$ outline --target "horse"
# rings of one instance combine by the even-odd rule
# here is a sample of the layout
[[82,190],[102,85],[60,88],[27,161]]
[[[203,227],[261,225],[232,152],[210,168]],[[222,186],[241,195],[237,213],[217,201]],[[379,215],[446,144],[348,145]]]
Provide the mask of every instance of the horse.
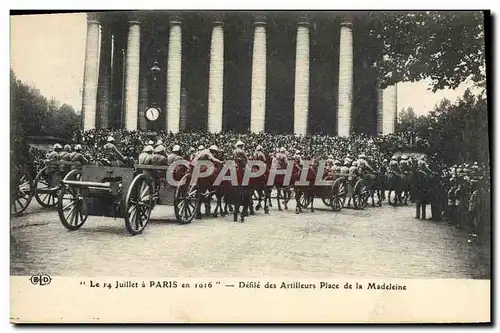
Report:
[[[262,201],[264,201],[264,213],[269,215],[269,206],[271,202],[271,193],[274,186],[267,185],[269,173],[271,166],[271,159],[267,155],[266,162],[266,169],[261,176],[249,179],[249,183],[250,195],[252,199],[250,205],[250,213],[252,216],[254,211],[253,202],[253,194],[257,195],[258,202],[255,208],[258,212],[262,207]],[[254,174],[257,170],[257,166],[253,165],[251,170]]]
[[[300,202],[302,195],[306,196],[307,198],[311,200],[311,212],[315,212],[314,208],[315,186],[315,182],[318,169],[318,164],[310,164],[307,170],[306,179],[307,185],[298,185],[295,180],[300,179],[301,175],[304,171],[299,164],[295,162],[294,164],[292,176],[294,180],[293,184],[295,193],[296,206],[295,213],[298,214],[302,212],[302,208],[304,208]],[[328,173],[325,169],[322,180],[327,177]]]

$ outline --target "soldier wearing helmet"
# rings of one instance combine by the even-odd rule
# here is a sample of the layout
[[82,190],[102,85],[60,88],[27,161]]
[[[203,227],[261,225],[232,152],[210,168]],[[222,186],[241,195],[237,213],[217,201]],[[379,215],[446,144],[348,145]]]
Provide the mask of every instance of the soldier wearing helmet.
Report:
[[71,152],[72,150],[70,145],[68,144],[66,144],[63,149],[63,151],[59,154],[61,162],[62,161],[71,161]]
[[286,150],[285,147],[280,147],[278,153],[276,153],[273,163],[277,165],[277,169],[286,169],[288,162],[288,158],[286,154]]
[[208,148],[210,149],[204,149],[198,152],[197,156],[195,157],[191,163],[192,165],[196,164],[198,160],[206,160],[214,162],[212,163],[220,164],[223,162],[214,156],[218,151],[218,147],[215,145],[213,145]]
[[123,160],[124,162],[125,158],[117,148],[114,144],[115,140],[112,136],[108,136],[107,142],[103,147],[104,153],[106,157],[110,162],[111,164],[115,166],[119,166],[123,165]]
[[151,159],[152,155],[154,149],[152,145],[146,145],[143,149],[141,153],[138,158],[138,164],[142,165],[146,165],[151,163]]
[[62,150],[62,146],[60,144],[56,143],[53,147],[53,150],[47,154],[46,159],[49,161],[58,161],[60,158],[60,154]]
[[236,149],[233,152],[233,158],[236,164],[239,168],[243,169],[245,168],[247,164],[248,158],[243,148],[244,148],[244,144],[242,141],[238,141],[235,145]]
[[391,158],[391,162],[390,160],[388,168],[388,173],[393,174],[397,176],[400,176],[401,174],[401,170],[396,156],[394,156]]
[[153,149],[153,154],[150,159],[151,163],[151,165],[167,165],[167,159],[165,155],[165,148],[163,145],[159,145]]
[[172,151],[167,157],[167,161],[168,165],[170,165],[174,162],[180,160],[182,160],[181,151],[181,149],[179,145],[174,145],[172,149]]
[[359,170],[361,175],[365,174],[367,172],[374,172],[374,170],[368,163],[366,159],[366,155],[363,153],[361,153],[358,157],[357,163],[358,169]]
[[406,174],[410,172],[411,172],[411,167],[409,163],[409,160],[408,155],[402,155],[401,157],[400,168],[401,172]]
[[89,162],[86,157],[82,154],[82,147],[80,144],[76,144],[74,148],[74,152],[72,154],[71,158],[71,162],[76,162],[78,167],[79,166],[80,166],[88,164]]
[[266,161],[266,157],[263,151],[263,147],[260,145],[258,145],[254,153],[253,159],[261,161],[265,163]]

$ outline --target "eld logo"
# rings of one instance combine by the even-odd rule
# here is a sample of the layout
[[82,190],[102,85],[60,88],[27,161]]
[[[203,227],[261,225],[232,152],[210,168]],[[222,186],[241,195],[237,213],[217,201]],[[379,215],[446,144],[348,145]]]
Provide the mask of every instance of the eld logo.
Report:
[[42,286],[47,285],[51,283],[51,278],[49,275],[43,274],[37,274],[39,275],[35,275],[31,276],[30,281],[33,285],[38,285]]

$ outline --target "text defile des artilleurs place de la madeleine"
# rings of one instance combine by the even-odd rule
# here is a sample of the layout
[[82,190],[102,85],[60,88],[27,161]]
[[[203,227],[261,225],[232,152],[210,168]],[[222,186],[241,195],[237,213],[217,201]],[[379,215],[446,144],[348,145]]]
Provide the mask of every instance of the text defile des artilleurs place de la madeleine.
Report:
[[352,282],[345,282],[341,283],[335,282],[321,281],[317,283],[305,283],[298,281],[267,282],[261,281],[240,281],[230,284],[224,284],[219,281],[210,281],[206,282],[190,283],[173,280],[147,280],[137,281],[127,280],[107,282],[90,280],[88,285],[85,281],[80,282],[81,285],[86,285],[92,288],[119,289],[147,288],[158,289],[212,289],[216,287],[220,287],[238,289],[279,289],[283,290],[300,289],[347,290],[376,290],[399,291],[407,291],[407,286],[394,283],[388,283],[370,282],[366,283]]

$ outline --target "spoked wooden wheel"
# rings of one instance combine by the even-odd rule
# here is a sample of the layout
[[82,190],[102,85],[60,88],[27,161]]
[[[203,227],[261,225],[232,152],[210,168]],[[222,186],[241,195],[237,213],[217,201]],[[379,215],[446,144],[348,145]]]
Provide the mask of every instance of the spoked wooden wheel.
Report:
[[55,207],[58,203],[58,185],[51,184],[49,179],[50,175],[46,175],[47,166],[38,173],[35,179],[33,187],[34,195],[36,200],[41,206],[46,208]]
[[329,206],[331,206],[331,197],[322,197],[322,201],[324,205]]
[[346,199],[347,193],[347,187],[345,181],[341,179],[337,179],[332,186],[331,196],[330,201],[330,207],[331,207],[333,211],[340,211],[343,207]]
[[28,172],[23,172],[21,178],[17,180],[17,184],[12,187],[11,194],[11,212],[14,216],[18,216],[22,214],[26,209],[29,205],[32,199],[33,195],[33,180],[31,176]]
[[126,197],[125,212],[125,226],[130,234],[135,235],[142,233],[149,221],[151,212],[153,208],[153,186],[151,180],[147,175],[140,174],[134,178],[130,186]]
[[200,203],[199,192],[198,186],[189,184],[189,179],[188,181],[178,187],[177,187],[174,200],[174,209],[177,221],[183,224],[186,224],[191,222],[195,216]]
[[368,200],[369,193],[366,185],[362,180],[358,180],[358,181],[355,185],[354,191],[353,198],[354,205],[356,209],[363,209],[366,207]]
[[312,196],[310,194],[304,193],[303,193],[301,197],[299,202],[302,208],[306,208],[311,204],[312,200]]
[[63,186],[59,193],[57,205],[58,205],[58,214],[61,222],[65,228],[72,231],[80,229],[86,221],[88,216],[87,203],[86,198],[84,198],[79,187]]

